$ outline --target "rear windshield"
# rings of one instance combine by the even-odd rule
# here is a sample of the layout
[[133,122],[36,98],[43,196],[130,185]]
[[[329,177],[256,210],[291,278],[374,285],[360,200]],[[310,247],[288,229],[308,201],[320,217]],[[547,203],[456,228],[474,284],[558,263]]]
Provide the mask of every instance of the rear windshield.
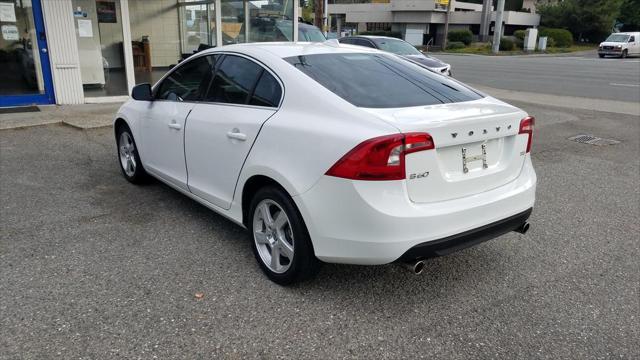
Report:
[[401,55],[422,55],[415,47],[408,43],[402,40],[397,39],[381,38],[374,38],[373,41],[375,42],[379,49],[396,54]]
[[356,106],[370,108],[389,108],[419,106],[470,101],[482,98],[482,96],[457,82],[392,55],[369,53],[340,53],[332,54],[301,55],[284,59],[310,77],[337,95]]

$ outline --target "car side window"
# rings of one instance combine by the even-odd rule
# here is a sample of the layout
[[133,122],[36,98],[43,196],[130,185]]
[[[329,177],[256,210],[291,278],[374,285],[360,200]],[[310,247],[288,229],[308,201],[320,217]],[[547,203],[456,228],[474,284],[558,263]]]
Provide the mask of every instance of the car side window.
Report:
[[345,38],[343,39],[339,39],[340,44],[341,43],[348,44],[353,44],[353,40],[349,38]]
[[206,101],[233,104],[247,104],[263,70],[263,68],[254,62],[243,57],[231,55],[226,55],[217,69],[210,88],[206,96]]
[[633,36],[631,36],[629,40],[629,42],[635,42],[635,37]]
[[197,101],[201,100],[209,84],[213,68],[218,57],[217,55],[210,55],[196,58],[179,67],[166,77],[159,86],[155,96],[156,99],[160,99],[174,101]]
[[271,107],[278,107],[282,93],[281,85],[278,82],[270,73],[265,70],[264,69],[256,86],[252,97],[249,103],[251,105]]

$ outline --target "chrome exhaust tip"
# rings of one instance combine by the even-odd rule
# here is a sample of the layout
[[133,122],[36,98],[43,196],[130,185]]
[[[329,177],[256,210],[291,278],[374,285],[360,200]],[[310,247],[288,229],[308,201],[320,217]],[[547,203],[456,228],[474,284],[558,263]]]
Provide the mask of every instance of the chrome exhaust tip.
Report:
[[420,274],[422,273],[424,269],[426,264],[423,260],[413,262],[405,263],[401,263],[402,267],[403,267],[412,273],[416,275]]
[[530,228],[530,224],[528,222],[524,222],[523,224],[518,227],[513,231],[515,231],[521,234],[525,234],[529,229]]

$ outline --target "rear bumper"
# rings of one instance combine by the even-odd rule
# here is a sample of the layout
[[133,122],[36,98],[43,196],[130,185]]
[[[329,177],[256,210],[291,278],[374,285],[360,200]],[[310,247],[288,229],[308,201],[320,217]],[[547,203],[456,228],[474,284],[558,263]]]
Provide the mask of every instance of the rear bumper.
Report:
[[473,240],[466,241],[465,234],[474,237],[479,229],[488,226],[492,230],[484,234],[485,240],[516,228],[509,220],[503,229],[496,224],[516,216],[514,223],[523,219],[516,217],[532,209],[535,201],[536,175],[528,155],[519,177],[509,183],[488,191],[461,198],[422,204],[413,203],[409,199],[405,181],[353,181],[327,176],[322,177],[317,184],[308,191],[293,198],[302,214],[310,234],[316,256],[324,262],[372,265],[391,263],[401,258],[413,248],[423,246],[427,243],[434,243],[432,250],[445,251],[438,248],[437,244],[443,241],[449,242],[446,247],[450,250],[456,250],[455,241],[465,240],[465,247],[478,243]]
[[506,233],[513,231],[523,225],[529,217],[533,209],[531,208],[523,212],[498,221],[478,228],[444,238],[423,243],[416,245],[403,254],[397,261],[400,262],[408,262],[416,260],[447,255],[481,243],[497,237]]

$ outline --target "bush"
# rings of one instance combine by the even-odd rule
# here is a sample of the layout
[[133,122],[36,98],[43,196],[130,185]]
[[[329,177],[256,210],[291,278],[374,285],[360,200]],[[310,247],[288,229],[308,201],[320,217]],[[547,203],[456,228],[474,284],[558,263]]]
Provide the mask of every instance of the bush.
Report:
[[526,30],[516,30],[515,32],[514,30],[513,36],[517,39],[524,41],[524,40],[526,36]]
[[447,49],[451,49],[452,50],[457,49],[461,49],[466,47],[466,46],[463,42],[457,41],[452,41],[447,44]]
[[547,48],[556,47],[556,44],[554,39],[552,38],[547,38]]
[[514,45],[515,47],[520,49],[524,49],[524,40],[520,39],[516,37],[514,39]]
[[504,51],[510,51],[514,49],[514,41],[509,38],[502,37],[500,43],[499,50]]
[[402,39],[402,34],[401,32],[389,31],[364,31],[366,32],[362,32],[358,34],[361,35],[382,36],[392,37],[400,39]]
[[549,40],[553,39],[554,46],[561,47],[571,47],[573,44],[573,39],[572,35],[569,31],[564,29],[546,28],[541,28],[539,32],[539,36],[544,37],[548,37],[548,46],[550,46]]
[[461,42],[468,46],[469,45],[470,45],[473,40],[473,35],[471,31],[469,30],[450,30],[447,37],[449,42]]

